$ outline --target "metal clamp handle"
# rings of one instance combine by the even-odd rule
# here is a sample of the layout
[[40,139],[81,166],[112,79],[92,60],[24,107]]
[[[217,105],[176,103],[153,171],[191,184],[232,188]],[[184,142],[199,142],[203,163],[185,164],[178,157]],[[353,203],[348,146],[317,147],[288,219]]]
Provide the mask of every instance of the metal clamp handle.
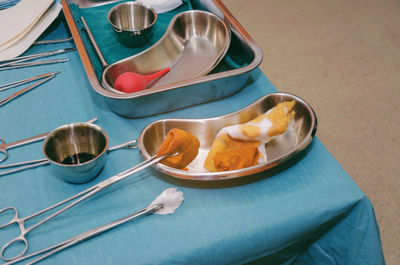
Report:
[[[8,243],[3,246],[0,252],[0,256],[3,260],[7,261],[11,261],[21,257],[27,252],[28,248],[29,245],[27,240],[26,239],[22,233],[21,235],[8,242]],[[18,244],[16,243],[21,242],[25,245],[24,249],[15,256],[8,258],[4,255],[7,249],[11,247],[13,245]]]
[[15,223],[18,218],[18,212],[16,208],[14,207],[7,207],[0,210],[0,215],[7,211],[11,210],[14,211],[14,216],[10,221],[5,223],[1,225],[0,224],[0,229],[8,226],[14,223]]

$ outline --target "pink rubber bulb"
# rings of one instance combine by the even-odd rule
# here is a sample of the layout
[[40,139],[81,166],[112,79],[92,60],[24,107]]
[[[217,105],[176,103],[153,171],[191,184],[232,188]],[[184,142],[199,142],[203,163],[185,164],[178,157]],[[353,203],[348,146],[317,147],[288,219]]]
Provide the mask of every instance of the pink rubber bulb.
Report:
[[142,75],[137,73],[131,72],[126,72],[118,76],[116,80],[114,88],[122,92],[128,93],[137,92],[142,90],[146,88],[148,84],[157,78],[160,77],[170,71],[170,68],[166,68],[158,72],[148,75]]

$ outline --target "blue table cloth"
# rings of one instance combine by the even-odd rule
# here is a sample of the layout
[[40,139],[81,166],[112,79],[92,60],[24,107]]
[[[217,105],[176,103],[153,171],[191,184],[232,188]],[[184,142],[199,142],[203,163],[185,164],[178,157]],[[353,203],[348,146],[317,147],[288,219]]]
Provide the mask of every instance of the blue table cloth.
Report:
[[[371,202],[316,137],[308,149],[293,160],[279,167],[255,176],[256,181],[234,186],[210,187],[176,184],[151,168],[142,171],[98,194],[94,197],[58,216],[29,234],[30,253],[66,239],[87,230],[127,215],[146,206],[166,188],[176,187],[184,193],[185,201],[174,215],[153,215],[134,220],[97,237],[61,252],[44,260],[42,264],[243,264],[371,264],[375,265],[384,264],[384,260],[378,227]],[[151,122],[165,118],[201,118],[217,116],[238,110],[266,94],[277,91],[260,70],[255,70],[244,88],[238,93],[225,99],[172,112],[141,119],[127,119],[114,114],[108,107],[103,99],[92,91],[77,52],[71,52],[56,57],[72,59],[68,63],[4,71],[0,71],[0,84],[6,83],[49,72],[62,71],[55,78],[4,106],[0,108],[0,136],[11,142],[49,131],[61,125],[98,117],[97,124],[104,128],[109,136],[111,145],[137,138],[144,127]],[[142,161],[138,150],[121,150],[110,153],[104,169],[96,179],[87,184],[75,185],[64,182],[51,174],[48,167],[43,167],[0,177],[0,208],[14,206],[18,208],[21,216],[27,216],[75,194]],[[7,163],[42,158],[41,143],[35,143],[23,147],[10,150]],[[66,37],[68,33],[63,23],[59,22],[44,38],[51,39]],[[61,43],[52,45],[34,46],[27,53],[33,53],[61,48],[72,47],[74,43]],[[0,229],[0,245],[4,244],[18,234],[16,226]],[[21,88],[15,88],[0,94],[1,99]]]

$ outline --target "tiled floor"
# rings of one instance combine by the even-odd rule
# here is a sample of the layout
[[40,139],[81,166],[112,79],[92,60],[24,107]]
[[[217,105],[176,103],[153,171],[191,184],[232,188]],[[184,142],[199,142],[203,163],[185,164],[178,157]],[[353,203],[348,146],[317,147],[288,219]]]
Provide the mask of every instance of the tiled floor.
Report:
[[296,94],[310,103],[317,113],[319,124],[317,135],[355,181],[373,202],[381,232],[385,256],[387,264],[400,264],[399,240],[400,233],[400,141],[398,136],[400,129],[400,0],[304,0],[300,1],[286,0],[224,0],[224,2],[238,20],[262,48],[265,57],[260,67],[278,90]]

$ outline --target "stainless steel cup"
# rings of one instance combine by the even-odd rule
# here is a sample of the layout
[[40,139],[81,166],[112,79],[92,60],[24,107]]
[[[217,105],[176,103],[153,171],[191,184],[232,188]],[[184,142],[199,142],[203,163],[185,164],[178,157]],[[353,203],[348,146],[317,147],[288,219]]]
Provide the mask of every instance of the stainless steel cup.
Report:
[[111,8],[108,14],[108,19],[111,24],[113,29],[116,34],[118,41],[124,45],[130,47],[138,47],[143,45],[151,39],[152,35],[152,31],[157,19],[157,14],[154,9],[148,6],[141,3],[133,2],[125,2],[115,6]]
[[43,153],[50,162],[50,166],[54,173],[65,181],[73,183],[85,183],[97,176],[103,167],[106,160],[107,149],[109,140],[105,131],[100,127],[96,125],[88,123],[74,123],[62,126],[49,133],[43,144]]

